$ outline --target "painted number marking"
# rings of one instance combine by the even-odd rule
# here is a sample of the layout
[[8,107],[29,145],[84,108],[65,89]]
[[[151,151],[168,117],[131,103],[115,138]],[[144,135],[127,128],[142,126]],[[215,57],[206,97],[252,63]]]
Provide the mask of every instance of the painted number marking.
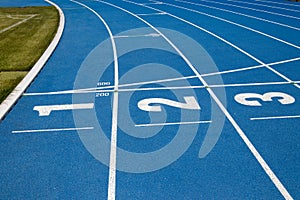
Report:
[[56,111],[71,110],[88,109],[92,109],[94,107],[94,103],[89,103],[85,104],[74,104],[56,105],[50,105],[40,106],[36,106],[32,109],[39,112],[39,116],[49,116],[52,111]]
[[138,107],[142,110],[150,112],[160,112],[162,111],[162,107],[159,105],[149,105],[152,104],[161,104],[170,106],[178,108],[194,110],[199,110],[201,109],[197,101],[194,96],[185,96],[184,98],[185,102],[177,102],[172,100],[161,98],[152,98],[144,99],[138,102]]
[[96,97],[106,97],[110,96],[110,93],[96,93]]
[[263,94],[263,95],[255,93],[245,93],[237,94],[234,98],[238,103],[249,106],[262,106],[260,102],[257,100],[254,99],[259,99],[265,102],[273,101],[273,98],[279,98],[278,100],[281,104],[285,105],[289,104],[293,104],[295,101],[295,99],[291,96],[285,93],[279,92],[270,92]]

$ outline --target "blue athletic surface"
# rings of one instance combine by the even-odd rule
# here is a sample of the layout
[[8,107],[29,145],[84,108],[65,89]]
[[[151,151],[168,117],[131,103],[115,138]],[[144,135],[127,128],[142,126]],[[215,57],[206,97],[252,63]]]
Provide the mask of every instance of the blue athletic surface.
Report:
[[[0,199],[239,199],[300,199],[300,135],[300,3],[281,0],[216,0],[166,0],[162,1],[140,0],[86,1],[53,0],[63,11],[66,18],[65,28],[61,41],[47,63],[25,93],[0,124]],[[42,0],[9,1],[0,1],[0,7],[49,5]]]

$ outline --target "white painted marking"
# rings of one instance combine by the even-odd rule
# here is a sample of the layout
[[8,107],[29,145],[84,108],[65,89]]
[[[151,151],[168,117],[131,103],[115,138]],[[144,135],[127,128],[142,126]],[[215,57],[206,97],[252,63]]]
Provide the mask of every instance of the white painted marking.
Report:
[[136,127],[145,127],[160,126],[166,126],[179,125],[183,125],[198,124],[212,123],[212,121],[192,121],[188,122],[175,122],[165,123],[161,123],[145,124],[138,124],[134,126]]
[[200,107],[197,101],[194,96],[185,96],[184,98],[185,102],[184,103],[162,98],[152,98],[144,99],[138,102],[138,107],[142,110],[150,112],[161,112],[162,110],[161,106],[159,105],[149,105],[152,104],[162,104],[167,105],[173,107],[184,109],[195,110],[200,110]]
[[266,120],[281,119],[291,119],[300,118],[300,115],[295,115],[297,116],[279,116],[265,117],[258,117],[250,118],[250,120]]
[[[230,70],[218,72],[209,73],[201,75],[204,76],[202,77],[217,75],[231,73],[237,72],[250,70],[264,67],[266,66],[262,65],[257,65],[255,66],[248,67],[242,68],[241,68]],[[271,66],[287,63],[296,61],[300,60],[300,57],[295,58],[291,59],[275,62],[266,64],[266,65]]]
[[[49,95],[70,94],[79,93],[85,93],[86,90],[88,94],[89,93],[92,93],[96,91],[101,92],[112,92],[115,90],[108,90],[114,88],[114,86],[109,86],[107,87],[98,87],[81,89],[73,90],[68,90],[52,92],[36,93],[25,93],[24,96],[30,96]],[[123,87],[138,86],[147,84],[160,83],[175,81],[181,80],[185,80],[190,79],[197,78],[197,76],[189,76],[185,77],[173,78],[157,80],[140,82],[134,83],[123,84],[119,85],[119,88]],[[124,90],[119,90],[119,92],[122,91]]]
[[[190,89],[197,89],[212,88],[231,87],[238,87],[257,86],[276,85],[296,84],[299,84],[300,82],[300,81],[295,81],[293,82],[271,82],[251,83],[244,83],[234,84],[214,85],[205,86],[201,85],[191,86],[192,85],[186,86],[166,87],[145,88],[135,88],[123,89],[119,89],[118,92],[125,92],[144,91],[152,91],[157,90],[155,91],[164,90],[171,90]],[[114,90],[108,90],[104,88],[101,91],[99,87],[99,90],[90,90],[80,91],[76,91],[76,93],[86,93],[105,92],[114,92]],[[41,94],[44,95],[46,94]]]
[[295,48],[300,49],[300,47],[296,45],[279,38],[276,37],[260,31],[238,23],[228,20],[227,20],[223,18],[208,14],[204,12],[202,12],[195,10],[187,8],[181,6],[173,5],[175,4],[163,3],[166,5],[177,8],[184,10],[190,11],[195,13],[199,14],[212,18],[228,23],[242,28],[256,33],[272,39],[290,46]]
[[300,12],[299,10],[290,9],[281,7],[273,6],[271,6],[263,4],[257,3],[253,3],[241,1],[231,0],[226,0],[229,1],[239,3],[251,5],[255,5],[264,7],[273,8],[281,10],[283,10],[295,12]]
[[281,98],[278,100],[282,105],[292,104],[296,101],[295,100],[292,96],[285,93],[279,92],[270,92],[263,94],[263,95],[255,93],[245,93],[237,94],[234,98],[238,103],[249,106],[262,106],[260,102],[257,100],[249,100],[252,99],[259,99],[265,102],[269,101],[273,101],[272,97],[273,98]]
[[12,131],[12,134],[29,133],[33,133],[46,132],[56,132],[69,131],[86,130],[92,130],[95,128],[93,127],[83,127],[81,128],[64,128],[48,129],[44,129],[28,130],[24,130]]
[[273,21],[258,17],[250,15],[244,14],[242,13],[229,10],[216,7],[212,6],[209,6],[202,4],[195,3],[187,1],[180,0],[176,0],[174,1],[181,2],[193,5],[197,5],[203,7],[212,8],[210,9],[220,10],[226,12],[231,13],[242,16],[249,18],[250,18],[266,22],[281,26],[300,31],[300,28],[295,27],[290,25],[285,24]]
[[[114,86],[110,86],[108,87],[101,87],[89,88],[73,90],[68,90],[52,92],[36,93],[25,93],[24,96],[30,96],[51,95],[61,95],[65,94],[84,93],[105,92],[112,92],[115,90],[108,90],[114,88]],[[146,84],[159,83],[175,81],[182,80],[186,80],[190,79],[197,78],[197,76],[186,76],[188,77],[183,77],[166,79],[149,81],[133,83],[119,85],[119,88],[133,86],[138,86]],[[215,85],[211,85],[208,87],[230,87],[247,86],[268,85],[273,85],[288,84],[292,83],[299,84],[300,82],[300,81],[293,81],[291,82],[276,82],[254,83],[247,83],[237,84]],[[218,72],[209,73],[207,74],[203,74],[202,77],[212,76],[217,75],[238,72],[243,71],[260,68],[265,67],[264,65],[256,65],[258,66],[254,66],[236,69]],[[267,64],[268,66],[272,66],[287,63],[296,61],[300,60],[300,57],[295,58],[281,61],[279,61]],[[127,89],[123,90],[122,89],[118,91],[120,92],[133,91],[139,91],[138,89],[126,90]],[[194,88],[204,88],[203,86],[195,87],[191,86]],[[188,88],[183,86],[182,89],[186,88]],[[157,88],[152,88],[153,91]],[[159,87],[158,90],[160,89]],[[168,89],[170,88],[165,88]]]
[[8,14],[10,15],[6,15],[6,18],[15,19],[24,19],[30,17],[34,15],[38,15],[37,14],[25,15],[12,15]]
[[115,38],[130,38],[145,37],[160,37],[160,35],[159,34],[151,33],[152,34],[137,35],[119,35],[113,37]]
[[84,104],[72,104],[56,105],[52,105],[36,106],[32,109],[39,112],[39,116],[48,116],[50,115],[52,111],[57,111],[72,110],[89,109],[93,109],[94,105],[94,103],[88,103]]
[[[283,82],[270,82],[248,83],[229,84],[215,85],[211,85],[205,86],[201,85],[191,86],[192,85],[186,86],[166,87],[144,88],[137,88],[119,89],[118,92],[129,92],[140,91],[169,90],[191,89],[201,89],[209,87],[210,88],[232,87],[238,87],[257,86],[278,85],[296,84],[300,84],[300,81],[286,82],[287,81]],[[75,94],[102,93],[113,93],[114,91],[113,86],[109,86],[107,87],[103,87],[93,88],[74,90],[61,91],[45,93],[28,93],[23,95],[26,96],[33,96],[52,95],[57,95],[72,94],[77,93]],[[129,84],[119,85],[119,88],[123,88],[127,86],[139,85],[142,83],[131,83],[133,84]],[[157,83],[155,82],[157,81],[149,81],[149,83]],[[196,78],[193,76],[189,76],[191,77],[184,77],[187,78]],[[164,80],[158,80],[157,82],[161,82],[166,81]]]
[[[215,94],[210,88],[207,88],[207,90],[211,96],[220,108],[231,123],[234,127],[249,149],[263,168],[265,172],[269,177],[277,188],[286,199],[292,199],[291,195],[288,192],[284,186],[271,169],[262,157],[248,138],[233,118],[222,103]],[[204,86],[208,86],[208,85],[203,78],[195,68],[180,50],[165,36],[156,28],[148,22],[128,11],[124,9],[109,3],[105,2],[106,4],[111,5],[125,11],[126,12],[136,17],[142,21],[156,31],[161,34],[165,39],[179,54],[198,77],[201,82],[202,82]],[[161,12],[163,12],[163,11],[147,6],[138,4],[134,2],[126,0],[126,2],[132,3],[133,4],[138,5],[154,10]],[[175,16],[170,14],[166,13],[170,16]],[[177,18],[179,17],[174,17]]]
[[229,6],[234,7],[250,10],[256,11],[257,12],[261,12],[270,14],[284,17],[296,19],[300,19],[300,18],[288,15],[286,15],[279,13],[272,12],[264,10],[257,9],[241,6],[236,5],[227,3],[224,3],[212,1],[202,0],[198,0],[200,1],[212,3],[218,4],[225,5]]
[[29,20],[38,15],[36,15],[35,13],[35,15],[31,15],[31,16],[16,23],[12,25],[1,30],[0,29],[0,34],[9,30],[23,23],[24,23]]
[[282,5],[292,6],[296,7],[300,7],[300,5],[298,4],[286,3],[282,3],[271,1],[256,0],[253,1],[264,2],[265,2],[269,4],[270,3]]
[[255,86],[260,86],[275,85],[279,85],[294,84],[292,85],[300,83],[300,81],[296,81],[294,82],[269,82],[253,83],[248,83],[232,84],[216,85],[212,85],[208,86],[211,88],[226,87],[238,87]]
[[[171,17],[172,17],[179,20],[184,22],[198,29],[203,31],[227,44],[232,47],[244,54],[250,58],[254,60],[260,64],[265,66],[268,69],[282,78],[289,82],[294,82],[282,74],[272,68],[254,56],[242,49],[236,45],[223,38],[216,34],[206,29],[191,22],[177,16],[161,10],[148,6],[141,5],[144,7],[154,10],[158,12],[164,12]],[[294,84],[294,86],[300,89],[300,86],[296,84]],[[128,0],[124,0],[122,1],[128,2],[135,3]],[[139,5],[138,3],[137,5]]]
[[112,45],[113,50],[114,64],[114,93],[113,97],[112,114],[112,124],[111,137],[110,158],[109,172],[108,189],[108,200],[115,200],[116,180],[116,160],[117,138],[117,131],[118,125],[117,127],[118,115],[118,90],[119,78],[118,63],[118,59],[116,46],[113,35],[107,23],[106,22],[97,12],[86,5],[82,3],[78,2],[74,0],[70,0],[78,4],[83,6],[92,12],[102,21],[106,28],[109,34]]
[[158,13],[151,13],[139,14],[136,15],[140,16],[146,16],[159,15],[164,15],[167,13],[160,12]]
[[149,3],[142,3],[138,5],[151,5],[164,4],[161,2],[155,1],[157,2]]

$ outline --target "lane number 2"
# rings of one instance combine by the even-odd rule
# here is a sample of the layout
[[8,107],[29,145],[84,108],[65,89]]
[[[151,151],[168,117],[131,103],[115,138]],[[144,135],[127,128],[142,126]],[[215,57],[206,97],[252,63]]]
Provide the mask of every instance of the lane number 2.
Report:
[[144,99],[138,102],[138,107],[142,110],[150,112],[161,112],[162,110],[162,109],[161,105],[150,105],[153,104],[161,104],[170,106],[183,109],[195,110],[199,110],[201,109],[197,101],[194,96],[185,96],[184,98],[185,102],[179,102],[163,98],[150,98]]
[[293,104],[295,101],[294,97],[288,94],[280,92],[270,92],[263,94],[263,95],[255,93],[245,93],[237,94],[234,98],[238,103],[249,106],[262,106],[262,104],[256,99],[259,99],[265,102],[268,102],[273,101],[273,98],[278,98],[278,100],[281,104],[285,105],[289,104]]

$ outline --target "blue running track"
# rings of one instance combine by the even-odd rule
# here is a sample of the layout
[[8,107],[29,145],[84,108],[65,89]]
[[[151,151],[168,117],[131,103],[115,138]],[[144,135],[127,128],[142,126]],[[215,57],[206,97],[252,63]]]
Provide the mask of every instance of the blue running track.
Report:
[[[163,0],[114,0],[110,1],[94,0],[53,0],[63,11],[66,18],[65,30],[58,46],[37,77],[12,109],[0,123],[0,199],[300,199],[300,135],[300,3],[281,0]],[[0,6],[22,6],[49,5],[41,0],[11,1],[0,1]]]

